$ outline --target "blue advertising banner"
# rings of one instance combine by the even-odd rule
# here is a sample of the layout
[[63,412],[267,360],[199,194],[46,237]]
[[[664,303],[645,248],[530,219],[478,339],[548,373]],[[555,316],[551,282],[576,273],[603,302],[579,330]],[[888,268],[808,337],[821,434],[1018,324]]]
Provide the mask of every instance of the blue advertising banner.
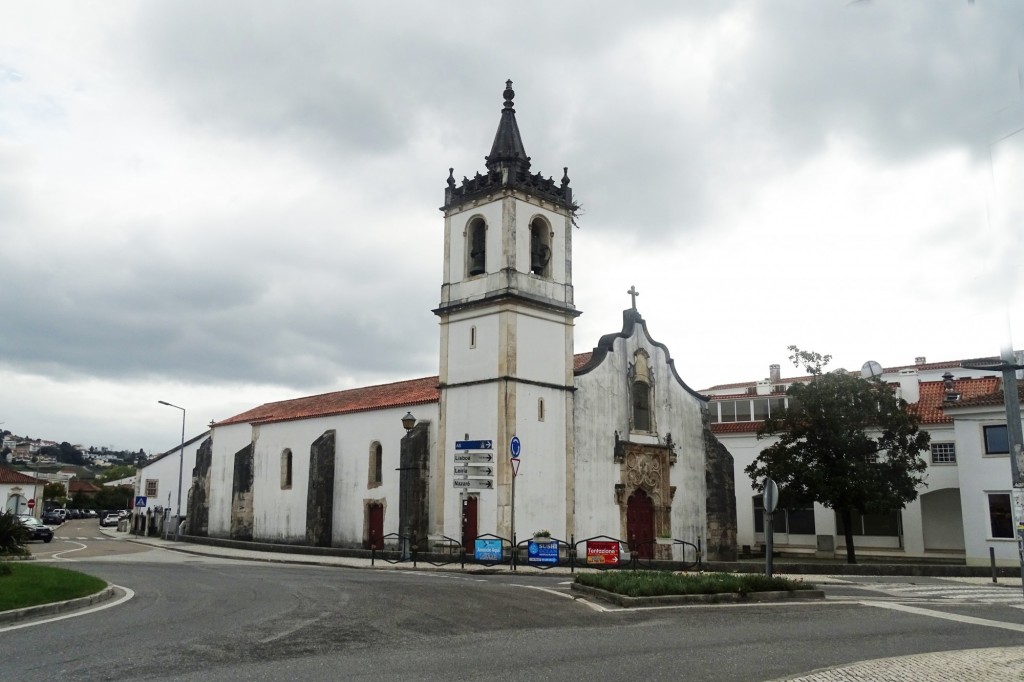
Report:
[[501,562],[503,557],[502,546],[502,541],[499,539],[493,539],[485,538],[485,539],[475,539],[474,555],[475,561],[488,562]]
[[533,564],[557,564],[559,555],[558,550],[558,543],[554,541],[542,542],[528,541],[528,563]]

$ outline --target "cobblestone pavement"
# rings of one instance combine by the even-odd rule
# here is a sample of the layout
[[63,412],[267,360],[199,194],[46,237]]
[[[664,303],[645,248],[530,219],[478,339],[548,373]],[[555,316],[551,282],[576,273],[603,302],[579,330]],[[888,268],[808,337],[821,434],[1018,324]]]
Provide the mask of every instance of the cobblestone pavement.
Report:
[[897,682],[921,681],[934,682],[980,682],[1018,680],[1024,679],[1024,646],[1017,647],[974,649],[931,653],[871,660],[834,668],[816,671],[805,675],[783,678],[786,682],[843,682],[852,681]]

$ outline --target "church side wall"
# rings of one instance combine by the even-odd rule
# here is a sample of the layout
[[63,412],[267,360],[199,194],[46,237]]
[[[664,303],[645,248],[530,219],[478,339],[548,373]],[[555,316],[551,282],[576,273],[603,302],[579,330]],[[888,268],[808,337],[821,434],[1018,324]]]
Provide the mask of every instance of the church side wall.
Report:
[[252,437],[252,428],[248,423],[213,427],[212,458],[210,473],[209,522],[208,532],[211,537],[229,537],[231,528],[232,485],[234,470],[234,454],[248,445]]
[[[335,430],[336,438],[332,544],[336,546],[355,546],[363,544],[365,525],[365,502],[369,500],[384,502],[384,534],[398,532],[400,442],[405,433],[400,420],[407,411],[412,411],[419,421],[436,424],[438,407],[434,404],[355,413],[330,417],[282,422],[261,425],[255,451],[256,480],[254,484],[254,539],[260,541],[304,543],[306,538],[306,501],[310,472],[310,445],[326,431]],[[370,448],[375,441],[382,445],[383,474],[381,485],[371,487],[369,482]],[[281,455],[285,448],[291,449],[293,456],[293,481],[291,489],[281,489]]]

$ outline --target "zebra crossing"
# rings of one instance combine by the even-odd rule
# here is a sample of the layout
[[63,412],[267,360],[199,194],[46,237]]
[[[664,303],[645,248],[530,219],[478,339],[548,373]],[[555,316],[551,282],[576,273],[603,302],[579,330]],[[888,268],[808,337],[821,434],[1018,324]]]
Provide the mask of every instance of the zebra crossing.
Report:
[[898,601],[952,602],[1003,605],[1024,609],[1024,599],[1020,586],[1010,586],[939,583],[933,584],[862,583],[850,586],[872,592],[878,592],[888,595],[891,600]]

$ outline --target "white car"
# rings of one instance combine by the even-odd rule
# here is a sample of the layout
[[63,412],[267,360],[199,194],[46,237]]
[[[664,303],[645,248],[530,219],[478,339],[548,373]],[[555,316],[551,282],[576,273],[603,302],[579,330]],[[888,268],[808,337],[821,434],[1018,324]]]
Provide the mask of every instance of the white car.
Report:
[[120,518],[118,514],[108,514],[100,520],[100,526],[104,527],[111,526],[117,527]]

